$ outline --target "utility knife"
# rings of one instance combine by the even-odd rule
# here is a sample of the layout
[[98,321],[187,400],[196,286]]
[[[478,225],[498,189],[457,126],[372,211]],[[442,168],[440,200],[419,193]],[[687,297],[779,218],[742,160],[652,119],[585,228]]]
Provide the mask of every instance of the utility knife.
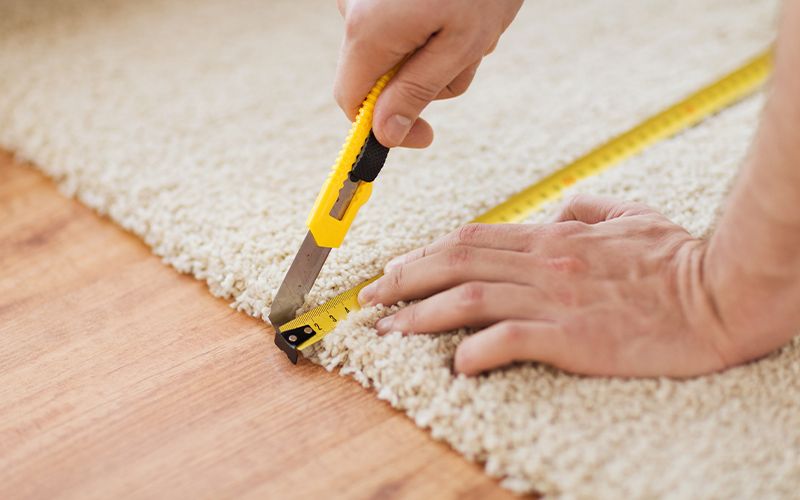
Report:
[[372,122],[374,107],[378,97],[398,69],[394,68],[378,80],[361,105],[346,141],[317,197],[307,221],[308,231],[274,298],[268,318],[275,331],[275,344],[286,353],[293,364],[298,360],[298,346],[314,332],[309,326],[304,329],[313,331],[281,331],[281,327],[295,318],[297,310],[303,306],[306,296],[312,288],[331,250],[340,246],[360,207],[364,205],[371,195],[372,185],[382,168],[388,155],[388,149],[378,141],[372,131]]

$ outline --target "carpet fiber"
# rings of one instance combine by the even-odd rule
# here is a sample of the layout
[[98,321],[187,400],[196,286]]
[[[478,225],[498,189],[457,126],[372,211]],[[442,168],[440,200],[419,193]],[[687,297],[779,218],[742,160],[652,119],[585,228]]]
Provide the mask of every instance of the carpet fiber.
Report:
[[[272,296],[305,232],[304,219],[349,127],[330,95],[342,25],[332,0],[144,0],[138,1],[6,0],[0,6],[0,145],[41,166],[64,190],[138,235],[172,266],[207,282],[213,294],[229,298],[242,311],[266,319]],[[452,375],[453,349],[468,331],[434,336],[376,336],[371,324],[385,311],[370,308],[353,315],[306,356],[321,365],[351,375],[470,459],[479,460],[510,489],[573,497],[791,498],[800,488],[800,341],[750,365],[687,381],[586,379],[527,362],[474,379]],[[484,62],[470,93],[457,100],[434,104],[426,115],[436,128],[437,141],[428,151],[394,151],[343,247],[333,253],[308,301],[307,308],[376,273],[390,257],[425,243],[463,223],[518,190],[757,53],[772,41],[776,2],[733,0],[584,1],[539,0],[527,3],[494,54]],[[650,203],[697,235],[708,235],[753,134],[763,97],[755,97],[603,174],[574,186],[573,191],[609,194]],[[556,208],[552,204],[531,219],[542,220]]]

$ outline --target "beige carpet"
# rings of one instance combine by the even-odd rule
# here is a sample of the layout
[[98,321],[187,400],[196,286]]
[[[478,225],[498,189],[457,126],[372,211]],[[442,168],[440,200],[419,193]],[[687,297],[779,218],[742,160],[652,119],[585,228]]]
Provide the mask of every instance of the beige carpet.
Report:
[[[272,296],[304,234],[304,219],[349,126],[330,97],[341,24],[333,1],[221,0],[56,1],[5,0],[0,5],[0,145],[39,165],[69,193],[139,235],[172,266],[206,281],[214,294],[230,298],[241,311],[266,318]],[[791,498],[800,490],[800,342],[751,365],[688,381],[584,379],[528,363],[478,378],[453,377],[450,368],[453,350],[464,332],[455,335],[377,338],[370,327],[380,311],[367,310],[353,316],[309,355],[315,362],[356,378],[470,459],[479,460],[509,488],[574,498]],[[770,43],[776,6],[772,1],[718,0],[598,1],[530,0],[492,57],[484,63],[471,91],[459,100],[435,104],[427,114],[439,136],[427,151],[393,151],[372,196],[342,248],[334,252],[310,298],[310,306],[375,273],[391,257],[443,234],[562,164],[755,54]],[[762,98],[753,98],[603,175],[573,189],[649,202],[698,235],[708,234],[754,130]]]

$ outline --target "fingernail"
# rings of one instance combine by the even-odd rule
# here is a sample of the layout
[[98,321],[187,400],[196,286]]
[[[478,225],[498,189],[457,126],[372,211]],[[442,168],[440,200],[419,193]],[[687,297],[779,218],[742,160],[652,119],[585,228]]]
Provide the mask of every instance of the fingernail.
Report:
[[388,333],[391,329],[394,322],[394,316],[387,316],[377,322],[376,327],[380,334]]
[[408,134],[413,123],[411,119],[402,115],[393,115],[385,123],[384,133],[386,137],[392,145],[397,145],[401,144]]
[[374,297],[377,288],[374,282],[364,287],[359,293],[358,298],[359,304],[363,306],[366,305],[370,305],[372,300]]

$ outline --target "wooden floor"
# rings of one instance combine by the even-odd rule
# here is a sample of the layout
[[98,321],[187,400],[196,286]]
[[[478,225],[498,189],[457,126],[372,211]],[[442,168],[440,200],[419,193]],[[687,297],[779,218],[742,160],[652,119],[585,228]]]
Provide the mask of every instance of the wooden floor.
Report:
[[272,333],[264,323],[230,309],[225,301],[211,297],[204,285],[163,265],[139,240],[57,192],[54,184],[32,169],[14,163],[8,154],[0,152],[0,498],[312,498],[513,498],[480,470],[414,426],[412,422],[351,380],[304,362],[292,367],[272,343]]

